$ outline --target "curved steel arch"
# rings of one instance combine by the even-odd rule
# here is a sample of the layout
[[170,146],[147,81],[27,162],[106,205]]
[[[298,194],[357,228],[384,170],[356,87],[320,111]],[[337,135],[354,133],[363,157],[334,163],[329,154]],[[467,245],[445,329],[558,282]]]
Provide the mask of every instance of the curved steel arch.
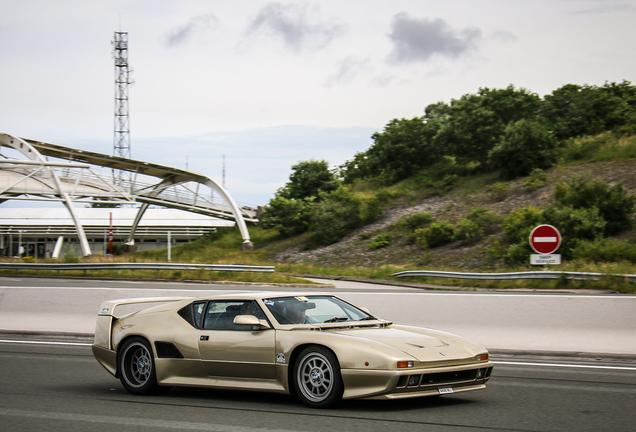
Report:
[[[30,161],[3,161],[12,164],[11,168],[30,168],[35,170],[19,179],[16,184],[30,177],[49,188],[46,193],[29,189],[29,185],[19,188],[6,188],[0,192],[0,200],[18,199],[17,195],[55,196],[64,203],[73,218],[84,255],[90,255],[90,250],[83,227],[73,208],[73,202],[89,202],[96,197],[104,198],[110,203],[142,203],[132,227],[129,242],[133,242],[133,235],[150,203],[226,219],[234,219],[240,231],[243,239],[242,249],[252,249],[252,245],[245,220],[257,221],[256,210],[248,207],[239,207],[227,191],[212,179],[200,174],[178,169],[140,161],[59,146],[0,133],[0,146],[11,147],[26,156]],[[92,166],[129,171],[137,178],[137,174],[162,179],[155,185],[140,185],[136,180],[127,185],[128,188],[120,187],[92,172],[93,177],[82,177],[83,170],[71,176],[60,178],[55,169],[88,169]],[[163,192],[172,187],[182,186],[190,181],[208,187],[221,198],[226,205],[217,204],[203,198],[196,192],[180,201],[176,198],[162,196]],[[65,160],[70,162],[48,162],[47,156]],[[6,164],[0,169],[8,169]]]
[[55,171],[51,169],[45,157],[31,145],[22,139],[5,134],[0,134],[0,145],[11,147],[18,151],[32,161],[38,162],[41,167],[42,171],[53,179],[58,190],[60,198],[69,212],[72,218],[78,234],[82,251],[85,256],[91,255],[90,247],[83,227],[74,209],[72,200],[69,194],[64,191],[60,180]]
[[[243,238],[243,247],[250,250],[253,246],[251,242],[245,221],[238,207],[227,191],[223,187],[219,185],[210,178],[193,173],[193,177],[185,176],[177,176],[166,179],[153,187],[152,191],[147,194],[147,197],[156,197],[164,190],[171,186],[192,181],[202,184],[204,184],[217,193],[230,205],[233,214],[239,216],[235,220]],[[145,201],[140,208],[134,221],[130,232],[129,242],[133,241],[134,234],[145,212],[150,204]]]

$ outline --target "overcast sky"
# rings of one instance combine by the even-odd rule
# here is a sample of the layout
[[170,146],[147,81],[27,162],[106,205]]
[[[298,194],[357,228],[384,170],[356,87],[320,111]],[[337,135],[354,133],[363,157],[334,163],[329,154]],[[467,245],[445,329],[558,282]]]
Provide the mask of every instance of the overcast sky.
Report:
[[349,0],[296,2],[188,0],[107,0],[0,0],[0,132],[113,155],[114,71],[111,42],[115,31],[129,32],[129,59],[135,82],[129,89],[132,158],[182,168],[187,168],[221,181],[223,153],[226,157],[226,187],[237,201],[264,205],[288,179],[292,165],[302,160],[324,159],[335,167],[372,145],[370,135],[394,118],[420,116],[429,104],[477,92],[480,87],[500,88],[511,84],[544,95],[567,83],[603,85],[605,81],[636,80],[636,1],[624,0]]

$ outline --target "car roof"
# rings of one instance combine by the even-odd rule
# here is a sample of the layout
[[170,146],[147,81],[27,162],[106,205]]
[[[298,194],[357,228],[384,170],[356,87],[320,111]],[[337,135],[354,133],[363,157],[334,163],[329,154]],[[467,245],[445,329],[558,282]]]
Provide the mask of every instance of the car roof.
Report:
[[219,294],[191,299],[192,302],[200,301],[204,300],[221,299],[246,300],[267,299],[287,297],[300,297],[323,296],[333,296],[332,294],[311,292],[284,292],[278,291],[264,292],[261,291],[257,292],[238,292],[226,294]]

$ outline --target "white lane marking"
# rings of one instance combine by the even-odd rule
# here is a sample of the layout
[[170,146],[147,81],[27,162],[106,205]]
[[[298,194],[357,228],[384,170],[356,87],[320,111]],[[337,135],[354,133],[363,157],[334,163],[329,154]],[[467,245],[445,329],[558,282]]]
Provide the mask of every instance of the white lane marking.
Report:
[[117,288],[107,287],[41,287],[43,286],[35,287],[26,287],[4,286],[0,286],[0,289],[15,289],[19,290],[24,289],[55,290],[72,290],[79,291],[84,290],[91,291],[95,290],[116,291],[124,291],[128,290],[141,291],[149,291],[153,292],[160,291],[171,291],[192,292],[211,293],[220,292],[227,293],[251,291],[249,290],[240,290],[234,289],[232,290],[218,289],[198,290],[182,289],[154,288],[137,288],[121,287]]
[[93,344],[87,343],[82,343],[64,342],[42,341],[35,341],[13,340],[0,340],[0,343],[10,343],[29,344],[52,345],[78,346],[90,346]]
[[[470,296],[507,297],[555,298],[572,298],[577,299],[584,298],[626,300],[627,299],[636,299],[636,295],[617,294],[613,295],[594,295],[563,293],[553,292],[550,294],[523,293],[513,292],[505,293],[477,292],[473,291],[469,292],[405,292],[400,293],[390,292],[374,292],[376,291],[351,292],[347,291],[350,289],[361,289],[359,288],[345,288],[335,291],[331,288],[326,289],[318,286],[314,291],[310,288],[293,289],[293,287],[286,291],[276,291],[277,294],[296,293],[344,294],[348,295],[372,295],[376,296],[381,295],[419,296],[423,295],[428,296]],[[133,290],[138,291],[151,291],[149,292],[161,291],[198,293],[228,293],[260,292],[269,291],[266,286],[259,289],[211,289],[203,290],[181,289],[155,288],[132,288],[122,287],[118,288],[106,287],[32,287],[0,286],[0,289],[12,289],[21,290],[28,289],[51,290],[85,290],[89,291],[94,290],[119,291]]]
[[518,362],[496,361],[491,361],[495,364],[510,365],[533,366],[559,367],[582,368],[598,369],[621,370],[625,370],[636,371],[636,367],[607,366],[589,365],[571,364],[549,363]]

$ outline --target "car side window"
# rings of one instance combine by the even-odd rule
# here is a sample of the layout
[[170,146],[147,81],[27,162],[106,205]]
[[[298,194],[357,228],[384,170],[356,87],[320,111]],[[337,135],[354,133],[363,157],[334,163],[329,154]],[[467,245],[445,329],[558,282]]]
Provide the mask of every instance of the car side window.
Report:
[[234,325],[234,318],[239,315],[253,315],[260,319],[266,320],[264,313],[255,301],[235,300],[214,300],[209,302],[204,318],[203,329],[210,330],[228,330],[249,331],[258,330],[257,326]]
[[204,313],[206,302],[198,302],[193,304],[193,317],[195,324],[196,328],[201,328],[202,324],[202,318]]
[[205,307],[206,302],[204,301],[202,302],[197,302],[187,305],[178,311],[178,314],[186,321],[191,325],[196,328],[201,328],[202,322],[202,318]]

